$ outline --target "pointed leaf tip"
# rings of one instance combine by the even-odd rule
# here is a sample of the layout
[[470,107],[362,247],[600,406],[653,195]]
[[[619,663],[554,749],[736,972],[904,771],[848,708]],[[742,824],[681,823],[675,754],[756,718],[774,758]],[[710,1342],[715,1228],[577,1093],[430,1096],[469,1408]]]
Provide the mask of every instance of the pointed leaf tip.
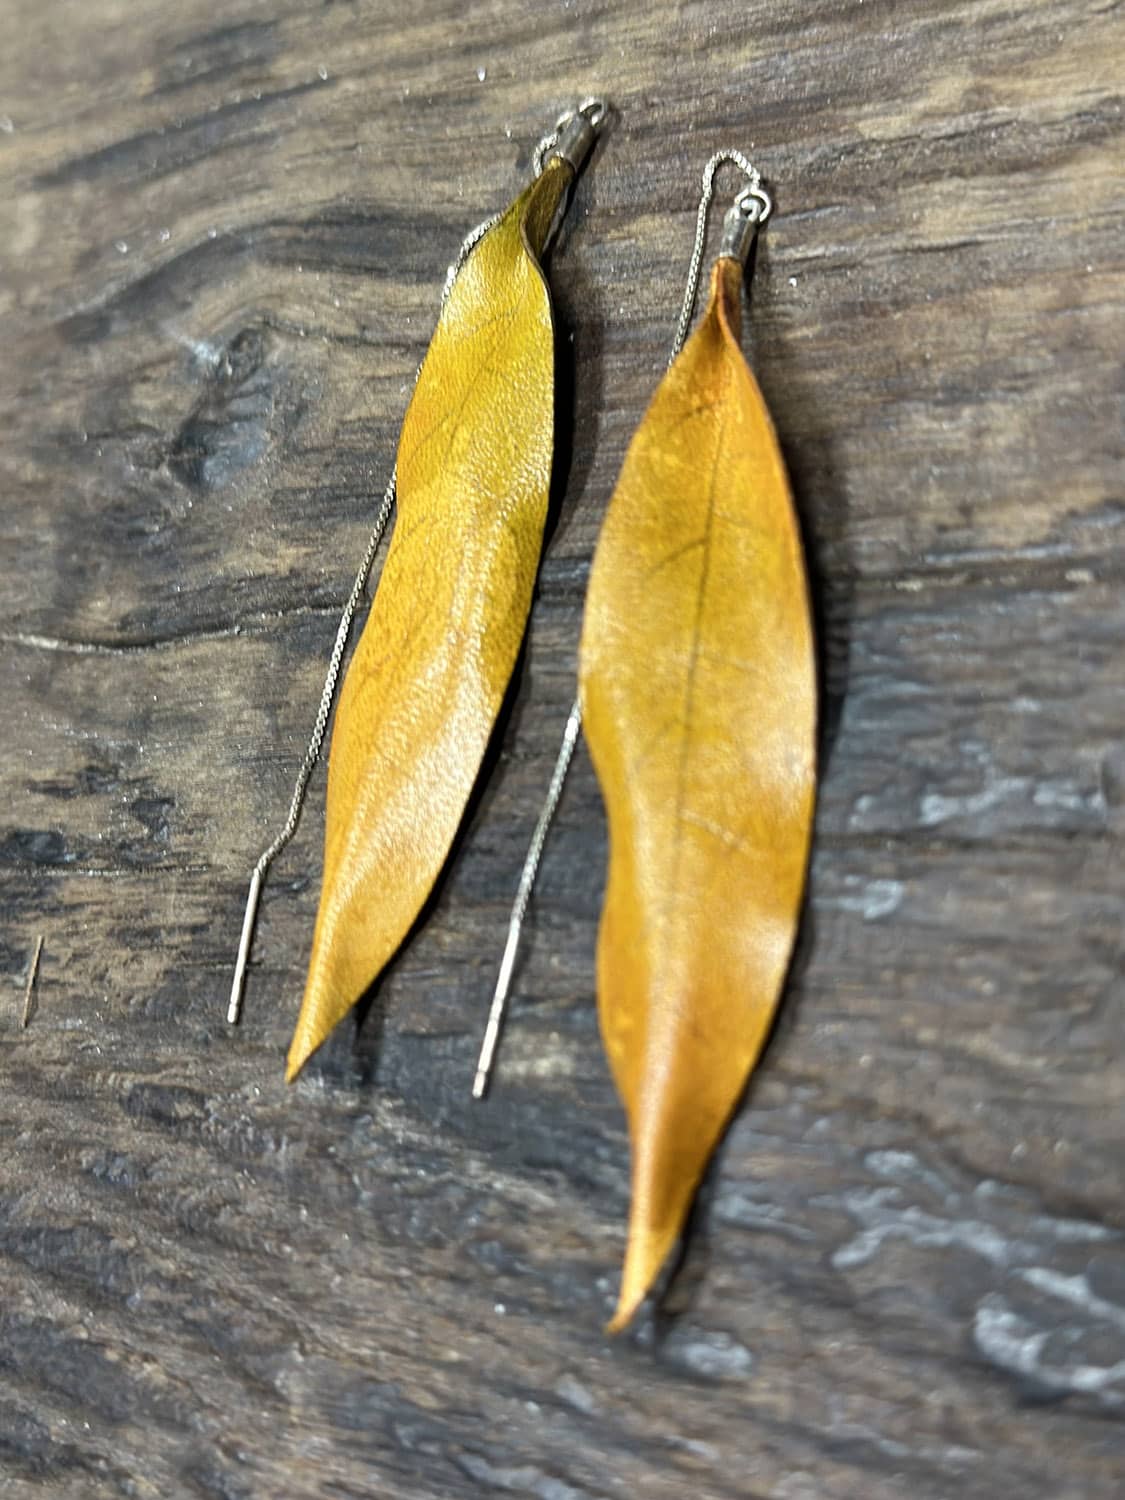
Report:
[[285,1082],[292,1085],[295,1081],[311,1054],[308,1050],[298,1053],[295,1047],[291,1047],[287,1058],[285,1074]]
[[629,1227],[617,1307],[606,1331],[610,1333],[621,1332],[632,1322],[674,1251],[694,1190],[694,1184],[676,1184],[672,1190],[677,1201],[661,1205],[658,1222],[643,1222],[653,1207],[652,1191],[662,1186],[656,1179],[661,1163],[646,1152],[634,1151],[633,1176]]

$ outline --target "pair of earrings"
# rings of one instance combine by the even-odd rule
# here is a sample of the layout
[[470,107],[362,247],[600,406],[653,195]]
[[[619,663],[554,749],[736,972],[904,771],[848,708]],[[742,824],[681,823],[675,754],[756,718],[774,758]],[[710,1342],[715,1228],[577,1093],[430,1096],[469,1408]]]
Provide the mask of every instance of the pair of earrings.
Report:
[[[739,345],[744,265],[772,203],[743,154],[727,149],[706,164],[688,281],[669,367],[630,445],[595,551],[582,629],[578,694],[522,874],[473,1090],[486,1090],[536,866],[583,725],[609,817],[609,869],[596,958],[601,1034],[628,1118],[632,1155],[631,1213],[614,1330],[630,1321],[677,1242],[697,1186],[767,1036],[794,944],[809,850],[815,789],[816,677],[807,585],[799,532],[774,428]],[[343,684],[330,753],[323,883],[306,989],[287,1063],[290,1080],[377,977],[411,928],[447,862],[524,638],[546,518],[553,450],[553,327],[541,258],[607,111],[591,99],[563,117],[536,150],[534,179],[507,211],[470,233],[447,279],[438,324],[404,421],[396,466],[337,634],[316,722],[284,828],[254,867],[228,1016],[236,1021],[265,870],[291,837],[322,743],[351,623],[393,504],[400,514],[368,618]],[[725,220],[706,313],[689,340],[716,172],[727,161],[747,177]]]

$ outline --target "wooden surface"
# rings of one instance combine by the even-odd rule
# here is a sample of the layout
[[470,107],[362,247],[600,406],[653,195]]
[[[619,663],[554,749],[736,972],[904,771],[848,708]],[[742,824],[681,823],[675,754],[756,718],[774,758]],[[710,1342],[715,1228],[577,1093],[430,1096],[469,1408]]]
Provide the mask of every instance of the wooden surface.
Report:
[[[1125,295],[1118,7],[1059,2],[526,4],[7,0],[0,54],[0,839],[4,1000],[0,1008],[0,1491],[7,1497],[702,1497],[1110,1500],[1125,1488],[1125,1026],[1122,1019],[1125,635],[1120,363]],[[623,1246],[627,1143],[597,1039],[591,977],[605,832],[589,762],[581,752],[548,850],[494,1095],[473,1105],[468,1082],[517,871],[569,700],[583,589],[600,514],[675,327],[702,162],[725,143],[753,150],[776,194],[746,336],[790,460],[815,574],[827,699],[824,776],[804,937],[778,1032],[705,1189],[684,1265],[658,1315],[612,1346],[603,1335]],[[435,908],[354,1030],[346,1027],[294,1090],[281,1077],[316,908],[323,780],[265,898],[243,1027],[228,1031],[223,1012],[249,866],[284,814],[342,599],[363,546],[447,264],[466,228],[511,199],[558,109],[597,88],[620,114],[584,178],[550,270],[574,407],[560,434],[560,500],[517,694],[492,773]],[[24,977],[37,932],[46,938],[33,1019],[19,1030]]]

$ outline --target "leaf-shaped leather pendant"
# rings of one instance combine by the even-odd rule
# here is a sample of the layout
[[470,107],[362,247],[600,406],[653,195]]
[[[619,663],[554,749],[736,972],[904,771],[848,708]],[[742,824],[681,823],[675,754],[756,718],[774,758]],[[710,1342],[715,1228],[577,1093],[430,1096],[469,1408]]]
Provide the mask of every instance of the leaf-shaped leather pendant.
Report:
[[378,975],[413,925],[445,863],[463,815],[520,648],[537,570],[548,503],[554,426],[554,340],[549,293],[538,260],[574,168],[558,155],[473,248],[450,290],[404,421],[398,454],[398,519],[370,615],[346,675],[334,725],[329,766],[323,883],[305,994],[288,1058],[290,1080]]
[[612,1331],[630,1321],[679,1236],[698,1183],[763,1046],[790,961],[805,878],[814,808],[816,691],[814,648],[800,535],[776,436],[762,396],[739,348],[741,265],[726,256],[715,263],[708,312],[664,378],[628,451],[593,559],[581,647],[580,686],[586,735],[607,808],[610,847],[608,881],[596,955],[599,1016],[613,1075],[627,1112],[632,1152],[632,1198],[623,1279]]

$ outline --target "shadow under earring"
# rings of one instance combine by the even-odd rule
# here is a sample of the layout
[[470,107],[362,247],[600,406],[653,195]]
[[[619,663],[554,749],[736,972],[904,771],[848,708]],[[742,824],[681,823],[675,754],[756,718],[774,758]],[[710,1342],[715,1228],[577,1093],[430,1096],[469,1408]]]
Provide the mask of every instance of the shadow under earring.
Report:
[[[631,1320],[678,1240],[700,1180],[766,1039],[791,958],[806,876],[815,798],[816,675],[813,635],[800,533],[775,432],[764,401],[740,349],[741,291],[748,251],[771,206],[756,171],[739,152],[724,151],[707,163],[688,285],[670,366],[630,444],[594,554],[580,649],[579,691],[537,836],[541,844],[581,721],[604,798],[609,823],[609,869],[597,949],[597,996],[603,1042],[628,1119],[632,1153],[631,1205],[624,1271],[612,1332]],[[726,218],[706,312],[687,343],[715,171],[723,160],[738,164],[749,179]],[[515,939],[511,936],[494,1010],[503,1009]],[[517,938],[523,913],[518,900],[512,930]]]
[[288,1058],[287,1075],[291,1080],[392,958],[422,909],[450,853],[514,668],[528,617],[547,513],[554,441],[554,334],[549,294],[540,261],[571,186],[594,142],[607,107],[592,99],[563,117],[535,153],[535,178],[508,209],[470,234],[446,283],[441,314],[404,420],[394,477],[340,628],[314,731],[285,829],[255,867],[232,996],[231,1017],[236,1016],[262,875],[294,829],[307,781],[318,755],[348,632],[384,522],[397,495],[398,519],[368,619],[345,677],[332,736],[327,793],[324,874],[306,987]]

